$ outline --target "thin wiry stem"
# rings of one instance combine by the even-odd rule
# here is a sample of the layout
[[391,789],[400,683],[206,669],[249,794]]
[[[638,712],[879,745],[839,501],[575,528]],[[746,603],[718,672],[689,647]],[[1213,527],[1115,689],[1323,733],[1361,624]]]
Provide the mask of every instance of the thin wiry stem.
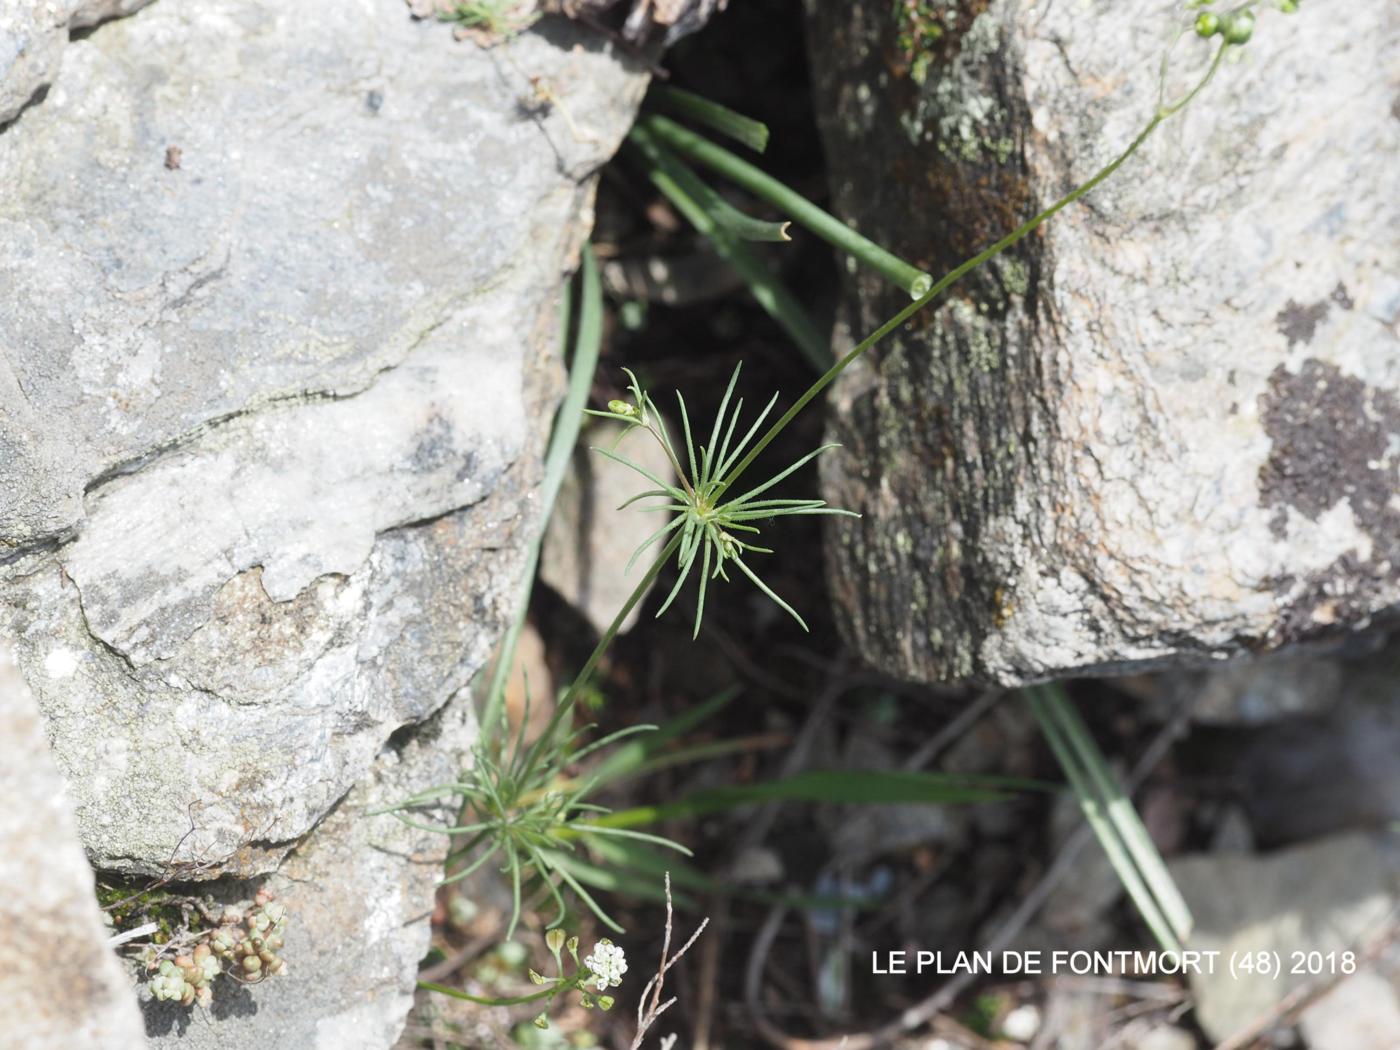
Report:
[[819,377],[720,480],[721,491],[733,483],[792,420],[848,367],[963,277],[1016,244],[1065,208],[1081,199],[1110,177],[1140,149],[1161,124],[1179,112],[1192,101],[1213,77],[1221,62],[1227,45],[1222,44],[1202,81],[1179,102],[1165,109],[1158,110],[1140,132],[1124,150],[1088,180],[1027,221],[988,248],[967,260],[939,280],[921,297],[901,310],[859,343]]

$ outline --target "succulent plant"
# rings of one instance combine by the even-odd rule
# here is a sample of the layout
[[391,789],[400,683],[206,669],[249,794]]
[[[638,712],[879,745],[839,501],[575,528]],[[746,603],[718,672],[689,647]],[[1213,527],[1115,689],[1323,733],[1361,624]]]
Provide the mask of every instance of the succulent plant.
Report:
[[207,1007],[212,1001],[212,981],[225,972],[242,983],[257,983],[269,977],[287,974],[287,964],[279,954],[284,945],[283,934],[286,922],[286,908],[264,889],[258,891],[250,907],[226,907],[218,917],[219,924],[201,933],[187,953],[153,962],[156,971],[147,984],[154,999]]

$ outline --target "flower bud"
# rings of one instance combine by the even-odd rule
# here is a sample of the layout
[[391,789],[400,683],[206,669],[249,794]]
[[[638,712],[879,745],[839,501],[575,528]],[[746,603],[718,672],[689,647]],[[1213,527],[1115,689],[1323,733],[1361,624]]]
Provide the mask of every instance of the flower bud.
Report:
[[1255,20],[1253,14],[1247,11],[1243,11],[1230,17],[1223,27],[1223,38],[1227,44],[1236,45],[1241,45],[1245,43],[1251,38]]
[[262,961],[255,955],[245,956],[241,963],[242,967],[247,973],[252,974],[256,973],[262,968]]
[[546,1014],[542,1013],[533,1019],[533,1023],[536,1028],[543,1030],[548,1029],[549,1026]]
[[600,995],[597,1001],[599,1006],[602,1010],[607,1011],[613,1007],[615,1000],[612,996],[606,995]]
[[559,928],[555,928],[547,931],[545,937],[546,944],[553,955],[558,956],[565,940],[565,935],[563,930]]
[[608,401],[608,411],[614,414],[625,416],[631,418],[637,418],[640,414],[636,406],[627,401],[616,399]]
[[1213,12],[1202,12],[1197,17],[1194,24],[1196,34],[1204,39],[1214,36],[1221,28],[1221,18]]
[[545,978],[532,968],[528,972],[529,978],[534,985],[543,985],[545,982]]

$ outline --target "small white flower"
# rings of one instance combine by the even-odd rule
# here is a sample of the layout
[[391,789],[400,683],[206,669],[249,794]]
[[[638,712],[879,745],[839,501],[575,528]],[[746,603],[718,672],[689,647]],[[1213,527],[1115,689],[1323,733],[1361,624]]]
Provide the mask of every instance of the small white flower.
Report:
[[583,964],[593,975],[592,982],[597,991],[601,992],[610,987],[620,986],[622,977],[628,970],[623,949],[605,938],[598,941],[591,954],[585,957]]

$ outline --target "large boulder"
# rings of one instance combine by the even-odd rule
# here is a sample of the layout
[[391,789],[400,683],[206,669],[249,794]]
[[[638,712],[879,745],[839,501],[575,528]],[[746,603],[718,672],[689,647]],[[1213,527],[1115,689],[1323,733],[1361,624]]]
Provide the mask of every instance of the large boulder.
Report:
[[450,778],[467,760],[474,734],[465,695],[514,610],[527,547],[540,526],[536,494],[544,439],[559,390],[557,293],[590,227],[594,172],[614,151],[645,91],[646,69],[585,27],[551,20],[489,51],[456,40],[443,24],[413,20],[402,0],[311,0],[278,6],[251,0],[161,2],[68,41],[46,93],[0,133],[0,623],[39,702],[55,761],[68,782],[82,842],[96,866],[135,877],[244,878],[268,875],[288,909],[287,976],[213,1003],[212,1021],[148,1006],[151,1033],[212,1046],[385,1047],[393,1040],[409,1004],[443,843],[366,811]]
[[0,643],[0,739],[5,742],[5,758],[0,764],[0,787],[6,802],[0,809],[0,919],[0,1041],[10,1050],[138,1050],[146,1043],[130,982],[106,943],[109,935],[99,916],[92,873],[83,853],[69,806],[67,790],[46,748],[38,709],[6,646]]
[[[823,459],[824,497],[863,516],[831,522],[829,574],[846,633],[873,664],[921,680],[1017,681],[1261,650],[1363,624],[1400,601],[1400,513],[1394,495],[1400,462],[1400,203],[1392,177],[1400,156],[1394,85],[1400,73],[1400,9],[1384,0],[1302,5],[1296,16],[1262,12],[1253,39],[1199,98],[1091,196],[977,274],[851,369],[834,388],[832,434],[846,449]],[[836,211],[868,235],[941,274],[1095,172],[1128,144],[1152,113],[1172,15],[1148,0],[1029,5],[1002,0],[916,4],[808,4],[810,44]],[[838,342],[847,348],[908,301],[878,278],[857,272],[848,279]],[[1178,43],[1170,92],[1180,91],[1207,48],[1192,36]]]
[[[45,712],[58,761],[73,783],[83,839],[98,866],[158,874],[175,856],[247,875],[266,870],[355,784],[393,731],[424,719],[473,678],[510,613],[525,544],[538,524],[532,500],[544,427],[555,391],[556,294],[585,226],[593,170],[612,152],[636,105],[645,79],[567,26],[518,38],[502,58],[457,42],[437,23],[415,23],[395,0],[350,5],[333,0],[271,7],[248,0],[156,5],[70,45],[50,94],[0,137],[0,374],[5,624]],[[521,108],[534,76],[548,79],[563,100],[551,113]]]
[[3,0],[0,4],[0,127],[11,121],[27,106],[40,101],[57,71],[62,53],[72,33],[88,29],[105,20],[132,13],[152,0]]

